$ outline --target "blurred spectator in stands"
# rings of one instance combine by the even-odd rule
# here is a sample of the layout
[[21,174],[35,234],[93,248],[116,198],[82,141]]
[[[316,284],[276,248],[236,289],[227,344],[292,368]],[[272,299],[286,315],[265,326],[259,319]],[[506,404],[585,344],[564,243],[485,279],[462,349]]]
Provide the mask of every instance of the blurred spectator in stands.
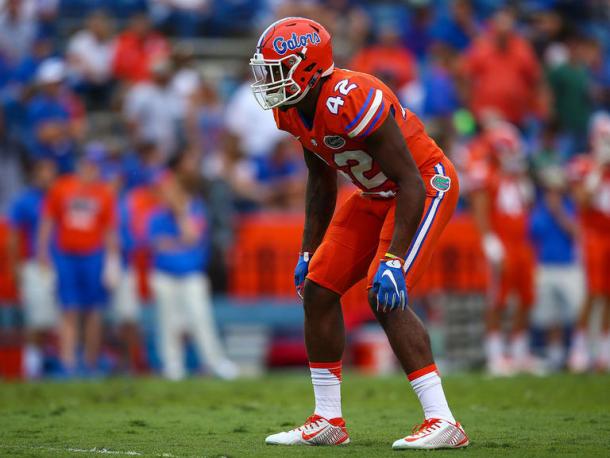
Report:
[[50,190],[46,199],[39,234],[37,256],[43,269],[49,269],[51,265],[50,249],[52,236],[57,242],[57,253],[52,257],[57,273],[57,290],[62,312],[61,323],[59,329],[61,361],[67,375],[73,375],[77,367],[77,352],[79,344],[79,320],[83,315],[84,321],[83,331],[85,370],[96,370],[101,343],[102,321],[101,313],[107,302],[106,288],[113,288],[118,281],[119,269],[117,265],[119,258],[116,234],[115,216],[116,200],[108,186],[100,180],[100,163],[104,158],[100,156],[100,149],[93,149],[79,161],[76,173],[59,179]]
[[153,79],[149,82],[141,82],[133,86],[125,96],[123,111],[128,127],[134,143],[145,142],[154,143],[161,153],[164,159],[169,158],[178,149],[180,137],[180,123],[184,116],[183,107],[179,96],[174,88],[170,84],[172,76],[172,66],[168,60],[160,60],[152,63],[151,73]]
[[455,83],[456,65],[456,55],[451,47],[439,41],[432,43],[430,50],[430,61],[424,72],[422,79],[424,96],[422,113],[428,118],[435,118],[441,120],[448,124],[452,115],[460,106],[458,90]]
[[[527,175],[527,166],[523,144],[519,131],[508,123],[489,117],[483,125],[483,133],[471,144],[467,178],[473,217],[481,234],[482,250],[487,261],[489,273],[489,303],[486,313],[486,345],[487,369],[491,375],[507,375],[517,371],[532,371],[536,369],[530,353],[528,332],[530,311],[534,303],[534,274],[535,262],[533,248],[528,237],[528,216],[533,197],[533,187]],[[502,322],[509,298],[513,294],[517,297],[516,309],[513,313],[509,347],[505,347]]]
[[[158,312],[158,333],[163,374],[167,379],[180,380],[186,376],[182,336],[185,331],[192,339],[201,361],[205,361],[212,373],[223,378],[235,378],[238,374],[238,368],[225,356],[213,317],[209,281],[206,273],[209,260],[209,225],[206,207],[202,199],[193,196],[175,176],[165,176],[159,186],[159,192],[162,204],[158,211],[151,217],[148,234],[151,245],[153,261],[152,287]],[[193,156],[178,155],[172,163],[173,168],[182,168],[181,161],[193,161]]]
[[[406,28],[406,32],[404,38],[404,45],[416,56],[418,60],[425,60],[428,50],[433,38],[433,14],[432,7],[429,3],[419,2],[420,3],[412,6],[412,12],[410,20],[410,24]],[[397,18],[391,18],[398,23],[390,27],[399,30],[404,27]],[[382,24],[381,29],[387,27]]]
[[542,8],[532,13],[531,24],[529,28],[529,39],[539,59],[546,58],[547,53],[561,41],[566,32],[566,25],[562,16],[559,12],[553,9],[546,9]]
[[553,94],[553,114],[564,136],[564,152],[569,156],[585,151],[587,144],[587,134],[588,122],[593,110],[593,103],[590,90],[591,86],[591,81],[588,69],[587,52],[587,41],[584,37],[572,36],[567,42],[567,60],[549,70],[548,77],[549,85]]
[[38,378],[43,375],[44,351],[45,340],[57,325],[57,311],[54,296],[55,275],[51,269],[44,269],[37,263],[36,240],[43,207],[43,202],[46,194],[56,178],[56,166],[54,161],[45,159],[35,162],[32,166],[29,186],[20,192],[13,202],[9,211],[9,223],[11,228],[10,249],[9,257],[19,283],[20,300],[23,310],[27,341],[23,355],[23,365],[26,378]]
[[302,205],[306,180],[302,159],[302,148],[297,140],[291,137],[287,137],[278,141],[269,156],[253,158],[252,162],[255,170],[255,176],[257,181],[267,195],[265,204],[267,208],[286,210],[297,208]]
[[578,232],[575,207],[567,195],[567,182],[563,170],[557,166],[549,166],[541,170],[538,177],[542,187],[542,194],[530,216],[530,232],[536,252],[538,264],[536,275],[536,304],[532,316],[532,324],[538,329],[545,332],[547,366],[554,371],[562,369],[565,363],[566,352],[564,346],[564,330],[569,329],[574,325],[578,309],[583,298],[584,288],[582,272],[577,262],[575,242]]
[[175,46],[172,54],[173,74],[170,85],[180,99],[181,105],[181,112],[186,113],[191,102],[198,90],[201,82],[201,77],[199,72],[196,67],[192,46],[185,44],[180,44]]
[[151,15],[156,25],[165,32],[173,36],[181,38],[192,38],[202,33],[203,21],[208,14],[213,4],[213,0],[150,0]]
[[[225,121],[228,134],[235,137],[238,146],[246,157],[251,157],[268,155],[278,140],[288,134],[280,131],[277,127],[271,110],[262,110],[253,96],[250,86],[251,82],[249,78],[244,78],[243,82],[228,101],[225,112]],[[256,126],[255,130],[251,126]]]
[[531,163],[535,176],[539,177],[546,168],[559,167],[564,163],[566,158],[562,156],[559,147],[559,131],[555,122],[549,122],[544,125],[540,134],[536,148],[534,153],[531,157]]
[[0,3],[0,53],[6,57],[10,63],[15,64],[20,61],[29,54],[37,32],[36,17],[27,10],[26,2],[19,0],[2,0]]
[[122,184],[123,182],[123,191],[126,192],[136,187],[148,185],[152,180],[164,166],[163,156],[155,143],[149,142],[139,142],[129,151],[123,154],[121,167],[123,175]]
[[59,173],[66,173],[73,170],[75,155],[75,142],[83,136],[85,125],[84,111],[80,102],[64,84],[66,74],[64,62],[56,57],[43,61],[38,70],[36,80],[38,88],[37,94],[30,100],[26,107],[27,113],[29,134],[25,141],[31,155],[36,158],[52,158],[57,162]]
[[348,66],[352,70],[371,74],[377,76],[395,91],[399,91],[416,78],[416,63],[410,51],[401,44],[399,30],[394,26],[390,24],[389,25],[380,27],[374,44],[370,46],[366,47],[356,54]]
[[12,73],[12,82],[17,84],[21,90],[27,85],[34,83],[40,65],[46,60],[54,56],[55,52],[53,42],[47,35],[38,35],[33,43],[31,52],[27,54],[24,58],[20,60]]
[[187,137],[190,143],[197,146],[203,153],[204,157],[204,163],[202,171],[206,177],[211,178],[211,170],[205,165],[210,161],[221,153],[220,150],[225,128],[225,109],[218,95],[217,89],[211,82],[201,81],[196,91],[193,95],[188,106],[186,121]]
[[146,13],[138,12],[131,17],[126,30],[118,36],[116,46],[113,63],[113,73],[118,80],[128,83],[134,83],[148,80],[152,77],[151,72],[154,62],[166,60],[170,53],[170,47],[166,38],[154,31]]
[[139,328],[141,305],[140,290],[138,282],[138,275],[142,273],[142,268],[147,268],[150,255],[150,249],[147,237],[150,218],[159,205],[159,197],[152,184],[155,177],[151,174],[120,197],[119,203],[118,222],[121,254],[121,275],[112,298],[113,318],[118,330],[121,346],[121,365],[123,370],[128,369],[134,372],[140,372],[144,366]]
[[114,58],[115,44],[112,24],[109,17],[103,11],[96,11],[87,18],[84,29],[73,35],[67,45],[66,55],[71,79],[78,91],[84,95],[88,108],[93,109],[107,108],[109,105],[112,87],[112,62]]
[[463,51],[468,48],[479,32],[481,27],[476,18],[472,0],[456,0],[451,2],[449,14],[443,14],[439,15],[434,24],[432,34],[435,39],[440,41],[458,51]]
[[540,116],[545,114],[545,92],[539,64],[529,43],[516,31],[514,13],[509,9],[501,9],[494,16],[486,33],[477,38],[469,49],[464,61],[464,71],[462,80],[464,93],[469,106],[479,119],[484,111],[491,108],[499,112],[507,120],[519,126],[523,126],[529,116],[534,115]]
[[[582,372],[593,368],[606,371],[610,370],[610,284],[608,280],[610,276],[610,114],[601,111],[592,118],[590,134],[590,153],[578,156],[569,164],[573,186],[573,193],[579,209],[579,218],[582,234],[582,248],[587,284],[587,295],[582,304],[573,337],[568,364],[571,371]],[[598,305],[601,309],[601,330],[597,344],[597,353],[594,364],[591,352],[591,324],[595,316],[594,312]]]

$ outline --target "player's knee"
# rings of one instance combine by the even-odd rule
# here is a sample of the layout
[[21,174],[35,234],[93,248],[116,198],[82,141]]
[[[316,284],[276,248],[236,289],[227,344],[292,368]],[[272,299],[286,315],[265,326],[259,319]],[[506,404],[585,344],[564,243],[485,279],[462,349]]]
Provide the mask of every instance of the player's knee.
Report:
[[310,313],[320,309],[327,309],[338,304],[339,304],[339,297],[336,293],[309,280],[306,279],[304,287],[304,299],[303,301],[305,313]]

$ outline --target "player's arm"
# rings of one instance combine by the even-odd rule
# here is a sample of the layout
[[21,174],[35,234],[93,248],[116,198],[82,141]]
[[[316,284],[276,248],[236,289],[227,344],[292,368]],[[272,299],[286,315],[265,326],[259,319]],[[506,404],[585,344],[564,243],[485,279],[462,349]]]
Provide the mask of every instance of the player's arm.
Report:
[[491,204],[489,193],[483,189],[477,189],[471,193],[470,201],[473,218],[482,238],[482,246],[485,256],[491,264],[500,267],[504,259],[505,251],[503,244],[494,232],[490,222]]
[[50,267],[50,258],[49,253],[51,237],[54,229],[54,221],[51,215],[44,213],[39,226],[37,237],[37,250],[36,250],[38,262],[44,267]]
[[298,294],[302,299],[305,279],[308,272],[308,265],[312,255],[320,244],[329,225],[335,209],[337,193],[337,175],[335,170],[331,168],[312,152],[304,149],[304,157],[308,170],[308,177],[306,189],[305,220],[301,251],[294,275],[295,286]]
[[308,169],[308,176],[306,188],[305,217],[305,222],[302,243],[302,252],[313,253],[318,248],[327,229],[334,212],[337,195],[337,175],[335,170],[331,168],[312,152],[304,149],[304,157],[306,165]]
[[8,264],[11,270],[14,279],[17,279],[19,276],[19,263],[20,265],[19,246],[20,236],[19,231],[17,227],[11,226],[9,230],[8,239],[7,254]]
[[382,125],[365,140],[371,154],[379,164],[383,173],[397,185],[398,189],[396,199],[395,222],[393,236],[388,251],[392,255],[404,259],[412,239],[415,234],[421,219],[425,202],[425,188],[418,168],[409,152],[402,133],[395,121],[393,116],[387,116]]

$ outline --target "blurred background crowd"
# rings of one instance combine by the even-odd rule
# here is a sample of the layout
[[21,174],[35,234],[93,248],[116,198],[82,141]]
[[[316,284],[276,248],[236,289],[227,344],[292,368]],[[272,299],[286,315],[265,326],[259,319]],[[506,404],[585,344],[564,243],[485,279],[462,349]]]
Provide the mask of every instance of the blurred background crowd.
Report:
[[[257,373],[268,367],[299,365],[306,361],[301,328],[302,312],[291,281],[299,250],[306,176],[299,143],[276,129],[272,114],[260,109],[250,91],[249,59],[259,33],[278,16],[307,16],[324,24],[333,34],[336,66],[374,74],[396,91],[404,105],[421,117],[430,133],[460,170],[462,197],[458,212],[412,305],[429,325],[434,349],[448,368],[465,369],[485,366],[493,374],[610,369],[610,0],[413,0],[368,2],[359,0],[0,0],[0,377],[81,377],[159,371],[170,380],[201,370],[225,378]],[[393,371],[392,355],[371,318],[362,285],[343,299],[351,342],[348,359],[364,371]],[[353,190],[343,183],[341,199]]]

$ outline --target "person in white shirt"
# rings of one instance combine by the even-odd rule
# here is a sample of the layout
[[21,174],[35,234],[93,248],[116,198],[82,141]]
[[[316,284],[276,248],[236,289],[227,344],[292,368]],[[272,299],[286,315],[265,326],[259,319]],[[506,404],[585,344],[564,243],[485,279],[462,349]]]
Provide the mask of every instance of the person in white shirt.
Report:
[[112,85],[112,64],[115,48],[115,43],[113,29],[111,22],[107,15],[100,10],[91,14],[87,19],[85,28],[72,36],[67,47],[67,58],[70,76],[74,82],[84,94],[88,101],[96,105],[107,105]]
[[227,107],[225,121],[228,133],[236,137],[240,148],[246,157],[257,157],[269,155],[280,139],[285,138],[287,134],[277,129],[272,112],[268,110],[262,110],[253,97],[250,82],[246,81],[238,88],[229,101]]
[[169,61],[163,60],[152,63],[151,71],[153,75],[152,81],[139,83],[132,87],[127,94],[124,102],[123,111],[134,142],[149,142],[156,145],[164,159],[168,159],[178,149],[180,140],[180,128],[184,115],[184,108],[179,95],[170,83],[172,76],[172,69]]

